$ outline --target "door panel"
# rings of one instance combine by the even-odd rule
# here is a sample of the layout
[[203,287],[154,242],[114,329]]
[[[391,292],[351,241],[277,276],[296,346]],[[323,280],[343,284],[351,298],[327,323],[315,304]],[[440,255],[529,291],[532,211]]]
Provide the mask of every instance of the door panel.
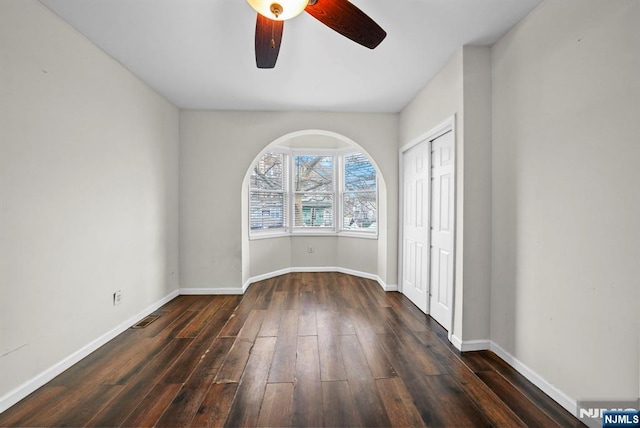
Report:
[[431,196],[430,243],[431,263],[429,311],[431,316],[446,329],[450,330],[453,301],[453,283],[454,261],[453,256],[454,238],[453,234],[454,216],[454,182],[453,178],[454,158],[453,154],[454,146],[453,135],[450,131],[431,142]]
[[403,229],[403,258],[402,291],[417,307],[426,313],[428,302],[428,276],[429,268],[428,245],[429,221],[427,215],[429,211],[425,204],[429,201],[428,191],[430,187],[429,153],[429,142],[422,142],[403,154],[403,198],[404,202]]

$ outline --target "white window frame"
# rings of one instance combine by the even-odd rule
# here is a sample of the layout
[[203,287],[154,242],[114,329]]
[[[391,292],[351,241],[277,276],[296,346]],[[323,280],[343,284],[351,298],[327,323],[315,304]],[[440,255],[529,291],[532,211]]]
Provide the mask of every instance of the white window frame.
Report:
[[[249,212],[248,218],[250,235],[251,239],[261,239],[288,236],[289,234],[289,227],[290,221],[289,217],[290,214],[288,205],[290,201],[289,191],[290,183],[288,162],[290,157],[288,151],[276,150],[269,150],[263,153],[262,153],[258,161],[268,153],[280,154],[284,157],[282,161],[283,167],[283,191],[276,191],[268,189],[251,189],[251,180],[249,180],[248,199],[248,209],[251,210],[251,196],[252,192],[269,193],[283,193],[285,208],[283,211],[284,215],[283,223],[283,227],[279,228],[259,229],[251,229],[251,213]],[[253,164],[252,168],[255,168],[255,164]]]
[[[337,184],[339,172],[337,166],[339,154],[336,150],[320,149],[292,149],[290,152],[290,160],[289,164],[290,170],[290,178],[289,186],[290,190],[289,199],[290,203],[289,212],[291,216],[289,224],[291,235],[300,236],[311,236],[318,235],[322,236],[331,235],[335,235],[337,230],[336,226],[337,214]],[[312,192],[296,191],[294,187],[295,183],[295,156],[320,156],[333,157],[332,186],[332,191],[318,192]],[[295,225],[295,195],[298,193],[313,193],[333,195],[333,210],[332,221],[333,227],[303,227]]]
[[[267,153],[278,153],[283,155],[284,173],[285,178],[286,216],[284,228],[262,229],[253,230],[249,224],[249,239],[253,240],[297,236],[330,236],[349,237],[369,239],[378,239],[378,226],[374,231],[366,230],[348,229],[344,228],[344,197],[345,193],[371,192],[371,190],[363,191],[346,191],[345,186],[345,164],[344,157],[352,153],[362,153],[351,148],[341,149],[334,149],[274,148],[261,154],[258,160]],[[295,227],[295,193],[306,193],[302,191],[296,192],[295,187],[295,155],[322,156],[333,156],[333,192],[325,192],[333,196],[333,227]],[[378,171],[376,171],[376,185],[375,192],[376,220],[379,227],[379,188]],[[252,189],[249,186],[249,209]],[[373,164],[366,153],[369,161]]]
[[[379,200],[378,187],[379,183],[377,170],[376,172],[375,193],[376,221],[377,225],[375,231],[365,230],[357,230],[344,228],[344,197],[346,193],[369,193],[373,190],[357,191],[346,190],[345,183],[345,157],[350,154],[355,153],[363,153],[356,150],[341,150],[339,156],[340,184],[338,188],[339,206],[339,235],[363,238],[377,239],[378,233],[378,223],[379,208],[378,204]],[[366,153],[365,156],[369,159]]]

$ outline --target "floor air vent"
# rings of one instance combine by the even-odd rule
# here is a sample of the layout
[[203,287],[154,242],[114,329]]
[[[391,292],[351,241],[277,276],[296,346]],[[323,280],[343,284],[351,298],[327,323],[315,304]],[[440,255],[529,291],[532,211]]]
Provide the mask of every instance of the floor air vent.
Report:
[[130,328],[135,329],[139,329],[147,327],[150,324],[159,318],[159,316],[155,315],[149,315],[135,324]]

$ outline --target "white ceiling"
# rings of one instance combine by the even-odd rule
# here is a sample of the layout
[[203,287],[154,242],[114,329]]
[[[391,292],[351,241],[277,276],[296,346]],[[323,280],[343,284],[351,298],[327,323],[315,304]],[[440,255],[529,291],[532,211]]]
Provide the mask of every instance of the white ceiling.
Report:
[[282,45],[275,70],[256,69],[254,54],[255,13],[245,0],[39,0],[135,74],[182,109],[259,110],[295,110],[373,112],[399,112],[462,45],[490,45],[533,9],[541,0],[353,0],[353,2],[386,30],[388,37],[373,51],[354,43],[326,27],[306,13],[285,23]]

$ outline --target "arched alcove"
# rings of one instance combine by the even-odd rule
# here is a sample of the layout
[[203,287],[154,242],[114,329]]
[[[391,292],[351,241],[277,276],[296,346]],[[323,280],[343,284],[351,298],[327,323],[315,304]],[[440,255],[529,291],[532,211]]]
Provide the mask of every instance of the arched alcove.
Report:
[[[325,130],[310,129],[293,132],[282,136],[268,144],[256,155],[248,166],[242,183],[241,196],[242,228],[242,277],[245,290],[253,282],[290,272],[301,271],[336,271],[355,275],[376,280],[386,289],[385,280],[387,269],[387,241],[388,237],[387,198],[387,186],[383,175],[375,160],[362,145],[343,135]],[[273,237],[266,239],[250,239],[249,220],[249,182],[254,165],[265,153],[277,149],[329,149],[342,150],[351,149],[366,155],[375,169],[377,177],[378,205],[377,214],[378,232],[376,237],[357,236],[346,234],[338,234],[326,236],[293,235]],[[309,252],[309,247],[313,247],[313,252]]]

